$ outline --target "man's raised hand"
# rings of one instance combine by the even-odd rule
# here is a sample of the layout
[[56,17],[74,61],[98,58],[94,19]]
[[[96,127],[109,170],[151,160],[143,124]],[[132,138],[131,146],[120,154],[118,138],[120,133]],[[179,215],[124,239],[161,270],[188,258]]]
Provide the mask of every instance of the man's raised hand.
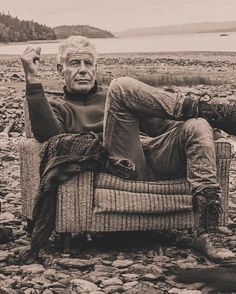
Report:
[[37,77],[38,70],[39,66],[40,56],[41,51],[41,47],[36,47],[36,49],[35,49],[31,47],[27,47],[23,53],[21,57],[21,60],[25,74],[26,82],[29,84],[36,83],[38,82]]

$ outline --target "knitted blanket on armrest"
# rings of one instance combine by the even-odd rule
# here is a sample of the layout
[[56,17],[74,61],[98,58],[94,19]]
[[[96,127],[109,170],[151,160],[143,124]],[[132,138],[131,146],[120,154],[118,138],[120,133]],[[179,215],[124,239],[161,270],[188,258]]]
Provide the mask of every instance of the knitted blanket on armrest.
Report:
[[33,212],[33,224],[41,222],[42,226],[46,226],[43,223],[43,219],[46,219],[49,205],[53,206],[54,215],[56,211],[57,190],[58,186],[71,178],[78,173],[87,170],[99,171],[109,173],[128,179],[135,179],[135,167],[133,163],[128,160],[124,159],[109,158],[97,135],[92,132],[81,132],[78,134],[63,134],[57,135],[45,142],[40,154],[40,185],[35,200]]
[[54,198],[56,204],[57,186],[61,184],[69,179],[79,172],[86,170],[92,170],[96,171],[101,170],[107,161],[107,154],[99,140],[98,136],[91,132],[82,132],[78,134],[63,134],[55,136],[48,140],[44,145],[40,153],[40,184],[35,201],[33,213],[33,222],[35,223],[41,211],[45,208],[43,204],[45,197]]

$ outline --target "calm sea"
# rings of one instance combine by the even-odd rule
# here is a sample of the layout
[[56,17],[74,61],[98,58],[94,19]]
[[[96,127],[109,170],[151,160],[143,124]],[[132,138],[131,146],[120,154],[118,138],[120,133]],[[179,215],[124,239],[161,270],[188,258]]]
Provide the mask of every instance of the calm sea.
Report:
[[[152,52],[175,51],[219,51],[236,52],[236,32],[230,33],[226,36],[222,36],[218,33],[209,33],[185,35],[184,34],[176,35],[162,35],[142,37],[114,38],[102,39],[93,39],[97,47],[98,53],[135,52]],[[27,42],[25,43],[17,43],[6,45],[0,45],[0,54],[21,54],[26,46],[42,46],[42,53],[47,54],[54,54],[57,52],[58,42],[37,42],[37,44],[32,42]]]

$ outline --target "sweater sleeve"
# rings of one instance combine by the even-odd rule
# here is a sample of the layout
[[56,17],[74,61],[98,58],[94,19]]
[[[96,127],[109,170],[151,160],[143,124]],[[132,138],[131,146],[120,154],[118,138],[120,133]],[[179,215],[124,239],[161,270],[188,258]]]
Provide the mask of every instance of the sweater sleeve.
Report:
[[51,106],[46,97],[44,92],[43,87],[40,83],[36,84],[31,84],[26,86],[26,97],[28,104],[30,123],[31,121],[31,129],[34,136],[39,142],[43,142],[54,136],[65,132],[62,115],[61,115],[59,110]]

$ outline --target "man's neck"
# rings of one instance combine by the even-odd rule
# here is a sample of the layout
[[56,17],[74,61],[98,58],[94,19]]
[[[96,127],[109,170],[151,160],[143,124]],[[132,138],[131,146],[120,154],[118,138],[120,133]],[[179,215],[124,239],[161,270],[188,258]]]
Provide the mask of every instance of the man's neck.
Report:
[[66,98],[70,100],[82,100],[86,99],[90,96],[96,93],[98,88],[97,82],[96,80],[94,85],[89,92],[85,93],[86,92],[74,92],[68,91],[67,86],[66,88],[66,84],[63,89],[65,94]]

